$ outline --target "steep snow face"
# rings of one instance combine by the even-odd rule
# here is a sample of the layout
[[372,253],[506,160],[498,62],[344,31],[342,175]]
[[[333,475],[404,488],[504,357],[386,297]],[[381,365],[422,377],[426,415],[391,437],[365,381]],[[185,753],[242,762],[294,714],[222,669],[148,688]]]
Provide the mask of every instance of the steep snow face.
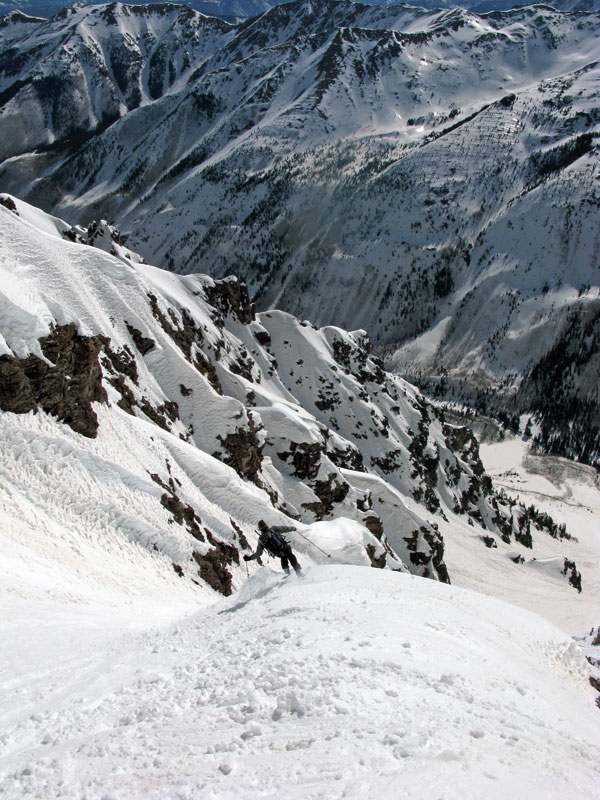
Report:
[[265,568],[251,578],[239,594],[165,628],[160,612],[132,619],[136,604],[108,615],[101,605],[91,609],[21,599],[11,610],[14,628],[3,614],[0,625],[11,648],[2,648],[3,738],[0,779],[8,797],[97,799],[118,796],[147,800],[176,797],[263,798],[285,795],[291,798],[414,798],[418,800],[524,797],[551,800],[567,797],[595,800],[600,797],[597,753],[600,719],[588,681],[589,668],[575,643],[542,618],[485,596],[404,575],[345,566],[311,567],[302,581],[283,580]]
[[324,3],[291,2],[235,27],[171,5],[78,7],[27,32],[21,23],[2,27],[0,122],[5,159],[0,168],[2,187],[82,223],[101,215],[118,223],[145,258],[180,273],[200,270],[222,277],[233,272],[246,282],[260,307],[276,307],[316,323],[367,329],[389,358],[388,366],[443,396],[478,404],[481,409],[536,413],[543,447],[594,463],[598,457],[598,241],[597,164],[599,43],[597,14],[563,14],[543,5],[479,15],[461,9],[431,11],[405,6],[384,8],[332,1]]
[[2,469],[7,489],[5,511],[19,541],[50,525],[67,553],[72,544],[59,531],[79,531],[83,513],[93,549],[129,541],[157,555],[165,569],[229,595],[247,575],[239,555],[254,546],[258,519],[295,526],[294,545],[306,562],[326,560],[388,568],[448,581],[441,525],[450,535],[474,542],[479,552],[473,572],[484,570],[487,559],[497,560],[505,570],[542,539],[563,565],[559,590],[573,595],[583,587],[566,529],[495,492],[481,463],[476,440],[468,429],[448,423],[410,384],[384,371],[381,362],[369,354],[366,332],[316,327],[277,310],[256,315],[245,288],[235,277],[219,281],[200,275],[180,276],[143,264],[119,242],[118,232],[101,222],[78,229],[4,194],[1,205],[2,332],[0,359],[0,422],[6,450]]

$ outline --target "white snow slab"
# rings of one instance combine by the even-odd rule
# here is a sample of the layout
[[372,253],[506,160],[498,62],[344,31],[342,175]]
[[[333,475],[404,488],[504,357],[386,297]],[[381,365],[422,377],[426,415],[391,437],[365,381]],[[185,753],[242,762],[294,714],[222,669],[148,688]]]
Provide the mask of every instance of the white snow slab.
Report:
[[[31,600],[13,611],[14,646],[3,658],[0,781],[6,797],[166,800],[172,798],[291,798],[407,798],[422,800],[502,800],[516,798],[593,800],[600,797],[600,769],[597,760],[600,720],[583,655],[571,640],[542,618],[482,595],[406,575],[354,567],[311,567],[304,579],[284,579],[265,568],[252,577],[242,592],[166,629],[148,618],[146,631],[131,631],[130,616],[112,614],[109,622],[71,613],[64,607],[47,605],[43,614]],[[1,616],[3,633],[8,633],[6,616]]]

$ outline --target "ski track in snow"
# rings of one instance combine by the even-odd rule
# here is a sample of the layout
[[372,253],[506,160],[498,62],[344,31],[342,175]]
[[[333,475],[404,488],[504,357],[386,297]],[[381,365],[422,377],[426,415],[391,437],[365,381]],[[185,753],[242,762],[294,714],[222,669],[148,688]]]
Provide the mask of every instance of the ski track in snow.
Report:
[[600,722],[587,681],[587,666],[576,645],[547,622],[527,612],[466,591],[399,574],[340,566],[311,568],[304,579],[284,579],[264,567],[239,594],[165,628],[124,632],[133,615],[95,621],[91,610],[56,617],[48,605],[17,643],[5,667],[2,690],[9,700],[2,715],[1,795],[5,797],[64,798],[275,798],[284,790],[289,798],[364,797],[451,798],[597,798],[600,775],[594,755]]

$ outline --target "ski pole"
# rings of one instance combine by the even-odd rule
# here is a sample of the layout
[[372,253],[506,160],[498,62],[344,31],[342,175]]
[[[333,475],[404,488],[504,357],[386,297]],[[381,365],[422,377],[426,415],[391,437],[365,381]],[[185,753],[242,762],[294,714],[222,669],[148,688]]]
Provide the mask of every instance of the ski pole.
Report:
[[331,555],[329,554],[320,547],[313,542],[306,536],[298,530],[296,529],[295,533],[296,532],[312,545],[319,550],[329,558],[331,558]]

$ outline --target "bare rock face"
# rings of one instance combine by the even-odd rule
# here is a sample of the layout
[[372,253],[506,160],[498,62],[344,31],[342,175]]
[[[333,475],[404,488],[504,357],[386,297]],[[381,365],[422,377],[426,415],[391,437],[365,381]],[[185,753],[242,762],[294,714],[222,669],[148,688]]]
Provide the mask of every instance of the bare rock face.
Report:
[[203,554],[194,550],[193,557],[199,568],[198,575],[215,590],[226,596],[232,595],[232,573],[226,568],[232,563],[239,563],[239,555],[236,548],[223,542],[215,542],[215,546]]
[[348,494],[350,487],[346,481],[339,481],[334,473],[330,473],[326,480],[316,480],[312,485],[313,490],[319,499],[319,502],[303,504],[303,507],[313,512],[318,520],[323,519],[332,513],[336,505],[342,503]]
[[[181,325],[174,311],[170,307],[168,313],[171,318],[171,323],[160,309],[157,297],[151,293],[148,295],[153,315],[163,329],[173,340],[182,351],[186,359],[196,367],[207,379],[217,393],[223,395],[223,390],[214,365],[201,348],[204,342],[203,332],[185,309],[180,310]],[[136,346],[140,346],[136,340]]]
[[1,355],[0,360],[0,408],[4,411],[20,414],[27,413],[35,408],[37,404],[31,385],[26,375],[21,360],[9,355]]
[[17,215],[19,216],[17,208],[14,202],[11,197],[7,196],[0,195],[0,204]]
[[39,341],[46,361],[32,354],[22,359],[6,355],[0,357],[0,409],[17,413],[26,413],[39,407],[69,425],[74,431],[90,438],[96,438],[98,426],[97,416],[92,407],[93,402],[107,403],[107,396],[102,384],[102,373],[98,357],[103,344],[100,337],[86,337],[78,334],[73,323],[62,326],[55,326],[50,334]]
[[215,281],[214,286],[205,286],[204,291],[208,302],[222,313],[225,317],[230,316],[244,324],[249,324],[255,320],[255,305],[251,303],[249,294],[246,284],[241,282],[234,277],[230,277],[221,280]]
[[568,575],[569,584],[575,588],[580,594],[582,590],[582,584],[581,573],[577,569],[575,562],[565,558],[562,573],[564,575]]
[[225,457],[219,452],[213,453],[213,456],[234,468],[239,475],[250,480],[258,485],[262,486],[259,476],[262,462],[262,447],[257,434],[257,429],[251,415],[249,415],[247,428],[239,427],[235,433],[231,433],[224,437],[218,437],[226,453]]
[[433,527],[422,526],[412,533],[411,537],[405,537],[404,540],[410,553],[411,564],[422,568],[421,574],[425,577],[433,578],[445,583],[450,584],[450,578],[444,560],[444,544],[442,535]]
[[280,459],[287,462],[290,458],[293,465],[295,475],[302,480],[311,480],[315,479],[319,471],[323,448],[320,442],[312,443],[297,443],[292,441],[290,444],[290,452],[277,453]]

